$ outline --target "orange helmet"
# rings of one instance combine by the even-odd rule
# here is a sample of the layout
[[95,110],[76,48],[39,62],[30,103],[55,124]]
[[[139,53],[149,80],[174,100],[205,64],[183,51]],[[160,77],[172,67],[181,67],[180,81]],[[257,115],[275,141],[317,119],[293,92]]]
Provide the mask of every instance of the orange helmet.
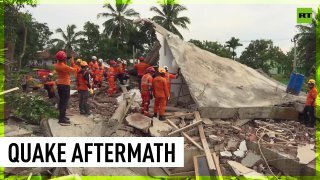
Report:
[[158,72],[161,73],[166,73],[166,70],[163,68],[158,68]]
[[87,63],[86,61],[85,61],[81,61],[80,66],[84,67],[89,65]]

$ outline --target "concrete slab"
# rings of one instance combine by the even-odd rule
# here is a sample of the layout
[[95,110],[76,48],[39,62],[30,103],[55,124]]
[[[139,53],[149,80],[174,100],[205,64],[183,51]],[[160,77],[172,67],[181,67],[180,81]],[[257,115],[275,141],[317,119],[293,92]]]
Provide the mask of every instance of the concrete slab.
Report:
[[248,152],[245,158],[241,160],[241,164],[245,166],[250,168],[254,166],[257,163],[262,160],[260,155],[257,155],[252,152]]
[[126,121],[128,124],[129,125],[142,131],[145,133],[148,133],[148,130],[151,125],[151,123],[152,119],[139,113],[136,113],[132,114],[126,117]]
[[299,146],[297,150],[297,157],[299,158],[299,162],[302,164],[307,164],[314,160],[316,158],[316,154],[312,149],[311,151],[310,145],[305,145],[307,146]]
[[156,118],[153,118],[153,126],[149,128],[149,132],[151,136],[155,137],[159,137],[166,136],[173,130],[172,126],[171,126],[166,123],[162,121],[160,121]]

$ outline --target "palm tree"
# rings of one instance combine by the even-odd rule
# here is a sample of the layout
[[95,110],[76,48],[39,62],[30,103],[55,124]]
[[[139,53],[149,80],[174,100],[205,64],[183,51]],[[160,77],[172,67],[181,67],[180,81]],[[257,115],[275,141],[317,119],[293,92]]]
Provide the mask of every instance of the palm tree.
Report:
[[230,47],[232,50],[232,59],[235,59],[236,55],[235,49],[239,46],[243,46],[240,42],[239,44],[239,39],[234,37],[233,37],[228,41],[226,43],[226,47],[228,47],[230,51]]
[[311,74],[314,69],[316,57],[316,37],[317,21],[320,21],[320,16],[316,14],[316,19],[313,18],[312,23],[307,25],[297,25],[296,28],[298,29],[299,33],[295,35],[294,39],[297,39],[297,45],[298,59],[302,60],[307,77]]
[[58,43],[62,44],[65,50],[68,54],[72,53],[73,50],[77,48],[79,41],[79,37],[83,35],[83,31],[75,32],[76,26],[72,24],[67,26],[67,30],[66,33],[60,28],[59,27],[56,31],[56,33],[60,33],[62,37],[62,39],[52,39],[52,43],[58,42]]
[[190,24],[190,20],[189,18],[184,16],[180,17],[179,18],[179,13],[188,9],[186,7],[179,4],[176,4],[175,0],[163,0],[163,4],[160,4],[160,9],[154,6],[149,9],[157,14],[157,15],[152,18],[152,20],[159,24],[171,32],[178,35],[179,37],[183,39],[182,34],[178,31],[177,27],[180,27],[184,29],[188,29],[186,24]]
[[139,13],[134,10],[129,8],[129,4],[131,3],[131,0],[115,0],[115,4],[114,8],[109,2],[105,3],[103,7],[107,9],[110,12],[100,13],[98,14],[97,18],[104,17],[108,19],[103,24],[104,28],[105,27],[104,31],[108,36],[112,37],[117,38],[117,47],[118,49],[120,43],[122,43],[124,38],[126,34],[132,26],[132,19],[128,18],[134,17],[138,17]]

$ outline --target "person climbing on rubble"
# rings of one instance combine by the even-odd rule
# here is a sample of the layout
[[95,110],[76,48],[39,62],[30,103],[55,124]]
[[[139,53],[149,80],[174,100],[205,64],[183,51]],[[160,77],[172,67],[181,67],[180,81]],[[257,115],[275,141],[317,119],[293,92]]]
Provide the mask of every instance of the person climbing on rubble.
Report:
[[44,84],[44,88],[47,92],[49,99],[51,99],[55,98],[55,89],[54,91],[55,82],[53,78],[53,74],[52,73],[48,73],[50,74],[48,75]]
[[[59,123],[65,123],[70,124],[69,118],[67,117],[66,116],[66,111],[68,103],[70,96],[70,73],[74,73],[74,68],[71,67],[66,64],[67,56],[65,52],[63,51],[58,51],[55,56],[58,61],[55,65],[54,63],[54,68],[57,74],[57,81],[56,81],[59,97],[59,106],[58,104],[59,112]],[[74,63],[72,57],[71,59],[71,63]]]
[[94,83],[95,87],[101,88],[103,81],[105,70],[103,63],[103,59],[99,59],[98,62],[98,67],[95,72],[95,74]]
[[141,113],[145,115],[145,116],[149,116],[149,110],[150,100],[153,99],[153,87],[152,89],[153,76],[155,72],[155,69],[151,66],[146,69],[146,74],[142,77],[141,82],[141,96],[142,100],[141,109]]
[[141,91],[141,80],[142,76],[146,73],[146,70],[149,66],[150,68],[150,65],[145,63],[144,61],[144,57],[142,56],[140,57],[139,58],[140,63],[139,61],[139,63],[134,65],[134,68],[137,72],[138,78],[139,88]]
[[315,102],[317,98],[318,92],[315,86],[315,81],[314,79],[310,79],[308,82],[308,88],[309,88],[305,105],[303,112],[304,120],[306,125],[312,127],[316,126],[315,125],[316,120],[315,115]]
[[166,70],[163,68],[159,68],[157,77],[153,79],[153,84],[152,82],[153,88],[153,94],[155,98],[154,107],[154,113],[153,117],[157,117],[157,116],[159,112],[159,120],[165,120],[164,115],[167,102],[169,99],[170,95],[168,90],[167,83],[165,77]]
[[168,67],[166,66],[162,67],[166,70],[165,77],[165,78],[167,82],[167,86],[170,94],[171,90],[171,81],[172,79],[176,79],[179,78],[180,74],[180,68],[179,68],[177,73],[176,74],[170,73],[168,71]]
[[89,107],[88,103],[89,95],[89,91],[91,95],[92,93],[93,95],[93,90],[90,84],[90,74],[87,69],[88,69],[88,65],[86,61],[82,61],[81,64],[81,69],[77,74],[77,88],[79,96],[79,108],[80,114],[85,115],[90,115]]
[[107,93],[107,94],[109,97],[116,93],[116,82],[115,84],[116,78],[116,72],[115,68],[117,64],[116,63],[114,60],[110,60],[109,63],[110,66],[107,72],[107,78],[109,87]]

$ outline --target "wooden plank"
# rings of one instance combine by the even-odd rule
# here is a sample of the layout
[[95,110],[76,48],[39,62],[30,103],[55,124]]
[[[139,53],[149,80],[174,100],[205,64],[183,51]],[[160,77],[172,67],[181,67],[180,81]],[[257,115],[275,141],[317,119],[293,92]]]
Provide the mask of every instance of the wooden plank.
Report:
[[2,92],[0,92],[0,96],[1,95],[14,91],[19,90],[19,89],[20,88],[16,87]]
[[218,176],[220,176],[218,178],[219,180],[223,180],[222,175],[222,173],[220,167],[219,158],[217,157],[215,152],[213,152],[212,155],[216,168]]
[[[186,133],[182,132],[182,135],[197,147],[201,150],[204,151],[204,149],[196,142],[188,135]],[[179,129],[173,122],[168,119],[167,118],[167,122],[176,129]]]
[[202,123],[202,120],[198,121],[197,122],[184,127],[180,129],[174,131],[168,134],[168,136],[171,136],[179,133],[189,129],[193,127]]
[[[200,124],[199,126],[198,124],[199,133],[204,150],[206,157],[209,169],[212,170],[216,170],[216,168],[210,151],[205,135],[202,124]],[[200,113],[197,110],[195,113],[195,117],[197,121],[201,121]]]
[[195,173],[195,176],[199,176],[199,168],[198,163],[197,156],[193,156],[194,167],[195,171],[194,169]]

